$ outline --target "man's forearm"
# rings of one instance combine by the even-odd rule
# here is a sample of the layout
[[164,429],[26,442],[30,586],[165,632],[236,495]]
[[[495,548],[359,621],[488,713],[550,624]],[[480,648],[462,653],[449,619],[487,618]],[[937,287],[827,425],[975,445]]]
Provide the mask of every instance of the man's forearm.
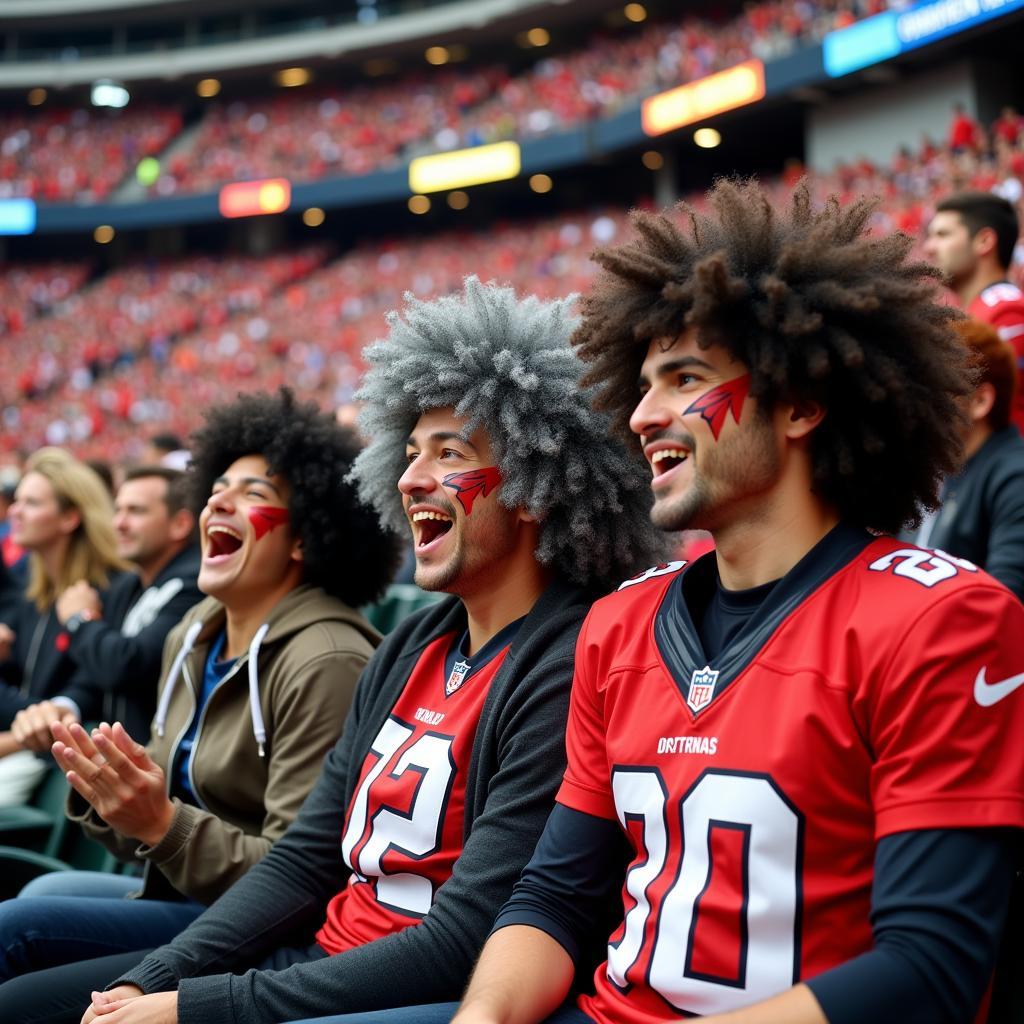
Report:
[[782,993],[739,1010],[704,1018],[704,1024],[828,1024],[828,1021],[814,995],[806,985],[799,984]]
[[564,1001],[570,989],[574,973],[573,961],[562,946],[540,929],[521,925],[512,925],[496,932],[486,943],[459,1011],[451,1024],[534,1024],[544,1019]]
[[14,738],[11,732],[9,730],[0,732],[0,757],[4,757],[8,755],[23,749],[20,745]]

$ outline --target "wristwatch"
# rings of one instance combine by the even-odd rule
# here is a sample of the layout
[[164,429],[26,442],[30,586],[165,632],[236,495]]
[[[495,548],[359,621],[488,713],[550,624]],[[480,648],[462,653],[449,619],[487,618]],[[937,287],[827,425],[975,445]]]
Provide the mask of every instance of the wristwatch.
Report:
[[84,609],[76,613],[67,620],[64,627],[69,634],[75,634],[81,625],[86,622],[94,621],[99,618],[96,612],[90,609]]

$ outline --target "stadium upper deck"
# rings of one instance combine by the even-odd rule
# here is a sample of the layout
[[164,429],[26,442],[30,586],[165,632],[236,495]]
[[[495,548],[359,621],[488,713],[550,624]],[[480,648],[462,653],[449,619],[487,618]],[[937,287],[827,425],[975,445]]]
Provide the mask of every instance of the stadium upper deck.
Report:
[[[519,73],[498,65],[436,69],[432,74],[405,74],[393,80],[347,87],[325,85],[244,100],[212,101],[181,148],[176,147],[150,189],[158,196],[209,191],[231,180],[282,175],[299,182],[388,168],[412,153],[511,138],[529,139],[612,114],[626,104],[658,90],[695,80],[751,57],[774,60],[884,8],[886,0],[765,0],[746,5],[736,17],[722,17],[714,8],[636,27],[626,33],[595,33],[579,48],[539,59]],[[120,111],[61,110],[0,115],[0,196],[85,202],[106,198],[145,156],[160,156],[186,125],[181,106],[151,106]]]

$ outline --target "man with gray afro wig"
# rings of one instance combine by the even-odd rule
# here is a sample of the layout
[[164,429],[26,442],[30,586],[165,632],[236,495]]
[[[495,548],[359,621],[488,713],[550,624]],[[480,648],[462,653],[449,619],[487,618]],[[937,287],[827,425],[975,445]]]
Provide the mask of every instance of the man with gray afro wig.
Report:
[[363,500],[373,505],[387,525],[403,533],[409,528],[396,482],[406,468],[405,442],[422,412],[450,407],[465,423],[466,436],[481,428],[487,433],[501,475],[500,502],[507,508],[523,508],[540,522],[536,559],[576,583],[607,589],[656,559],[664,543],[648,521],[651,493],[647,475],[623,444],[609,436],[609,419],[592,409],[591,392],[580,387],[583,365],[568,342],[576,324],[570,310],[576,296],[549,302],[534,297],[518,298],[512,288],[482,283],[475,276],[467,278],[463,292],[426,302],[408,296],[405,314],[389,313],[390,334],[363,352],[371,367],[357,396],[366,403],[359,422],[371,442],[355,461],[353,473]]
[[[470,278],[462,295],[422,303],[411,298],[404,318],[392,315],[390,337],[367,350],[371,368],[360,396],[368,405],[362,424],[371,441],[352,469],[362,495],[395,529],[412,531],[419,586],[450,595],[406,618],[386,638],[361,674],[347,725],[295,822],[269,853],[187,929],[93,1001],[98,1015],[116,998],[136,998],[181,1024],[224,1017],[259,1024],[457,999],[488,934],[542,833],[565,769],[565,732],[577,637],[599,588],[656,559],[656,537],[649,523],[646,478],[578,387],[581,365],[570,347],[570,301],[546,303]],[[296,935],[315,936],[310,946],[293,947]]]

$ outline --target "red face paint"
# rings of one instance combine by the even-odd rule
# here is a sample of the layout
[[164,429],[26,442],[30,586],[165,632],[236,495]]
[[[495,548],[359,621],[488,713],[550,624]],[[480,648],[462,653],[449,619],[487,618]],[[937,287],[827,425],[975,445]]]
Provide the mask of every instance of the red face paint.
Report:
[[249,520],[253,527],[256,540],[261,538],[272,529],[289,521],[289,512],[288,508],[269,506],[252,506],[248,513]]
[[471,514],[475,499],[481,496],[485,497],[501,483],[501,473],[497,467],[488,467],[482,469],[446,475],[442,480],[443,486],[452,489],[467,515]]
[[726,420],[727,412],[731,410],[734,419],[738,424],[743,403],[749,392],[750,384],[750,375],[746,374],[718,386],[706,392],[697,399],[685,410],[684,415],[696,412],[709,424],[713,437],[717,440]]

